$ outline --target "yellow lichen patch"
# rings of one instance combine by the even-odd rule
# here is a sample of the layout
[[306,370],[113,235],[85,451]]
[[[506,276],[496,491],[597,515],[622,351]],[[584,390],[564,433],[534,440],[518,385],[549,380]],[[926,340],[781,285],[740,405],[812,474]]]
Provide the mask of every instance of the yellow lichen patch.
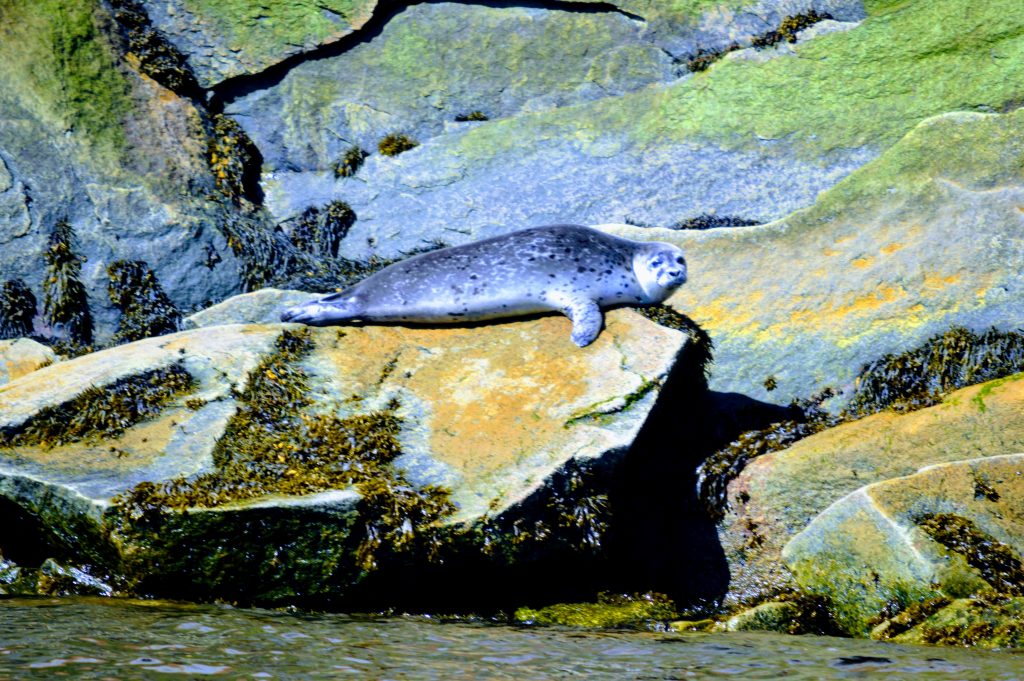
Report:
[[469,487],[545,457],[564,457],[566,453],[601,448],[610,436],[596,424],[571,421],[582,412],[614,410],[617,398],[622,409],[628,407],[625,398],[664,375],[682,336],[679,332],[654,325],[630,310],[609,311],[607,327],[593,344],[581,350],[570,341],[570,322],[557,316],[471,328],[432,328],[369,326],[339,336],[334,329],[315,333],[319,358],[312,360],[316,382],[329,378],[336,383],[332,391],[358,402],[378,402],[386,397],[397,397],[403,406],[414,404],[427,413],[420,421],[431,456],[458,472]]
[[924,279],[923,288],[932,291],[937,291],[949,286],[953,285],[959,282],[961,278],[959,274],[955,274],[944,276],[937,273],[926,273]]
[[868,257],[864,257],[860,258],[857,258],[851,261],[851,265],[856,268],[860,269],[864,269],[873,264],[874,258]]
[[888,255],[893,253],[904,248],[904,244],[894,242],[884,246],[880,249],[881,253]]

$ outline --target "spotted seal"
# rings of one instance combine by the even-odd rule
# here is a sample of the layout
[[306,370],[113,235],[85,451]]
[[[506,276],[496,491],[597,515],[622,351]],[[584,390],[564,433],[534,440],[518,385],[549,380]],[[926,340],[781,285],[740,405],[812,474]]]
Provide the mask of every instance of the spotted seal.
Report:
[[563,312],[573,323],[571,338],[580,348],[596,340],[603,323],[602,306],[659,303],[686,281],[687,271],[682,249],[668,243],[631,241],[579,225],[555,225],[525,229],[471,243],[424,253],[390,265],[345,290],[289,308],[282,313],[281,320],[319,326],[360,321],[381,322],[458,323],[552,311]]

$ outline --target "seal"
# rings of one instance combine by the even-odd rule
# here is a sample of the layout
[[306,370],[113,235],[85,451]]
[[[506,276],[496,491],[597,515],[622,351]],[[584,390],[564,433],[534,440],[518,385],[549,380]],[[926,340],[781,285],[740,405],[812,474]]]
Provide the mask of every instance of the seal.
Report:
[[669,243],[635,241],[612,236],[591,228],[577,225],[555,225],[524,229],[488,239],[420,254],[390,265],[345,290],[286,309],[280,320],[319,326],[356,322],[460,323],[554,311],[563,312],[572,322],[571,339],[581,348],[596,340],[604,323],[601,308],[616,305],[642,305],[662,302],[688,278],[683,251]]

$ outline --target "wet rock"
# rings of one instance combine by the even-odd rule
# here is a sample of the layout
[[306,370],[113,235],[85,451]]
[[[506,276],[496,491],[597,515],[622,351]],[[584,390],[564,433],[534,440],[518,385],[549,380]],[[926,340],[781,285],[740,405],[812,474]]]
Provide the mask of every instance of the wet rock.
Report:
[[725,628],[730,631],[771,631],[788,634],[791,623],[800,617],[800,606],[794,602],[774,601],[760,604],[731,617],[725,622]]
[[57,356],[52,349],[35,341],[25,338],[10,340],[0,340],[0,386],[50,364],[57,360]]
[[[0,387],[0,495],[39,519],[69,554],[123,576],[126,592],[277,602],[340,597],[389,555],[442,534],[497,516],[513,522],[520,504],[537,493],[563,468],[620,456],[635,437],[688,336],[652,323],[630,310],[614,310],[594,347],[574,348],[566,319],[552,317],[472,328],[433,329],[380,326],[305,330],[295,325],[217,325],[131,343],[39,370],[38,377]],[[131,388],[150,408],[142,417],[120,414],[115,398]],[[158,394],[157,371],[187,373],[190,380]],[[78,413],[72,434],[61,431],[62,412]]]
[[958,599],[909,630],[893,638],[895,642],[905,643],[949,645],[986,648],[1020,648],[1024,643],[1024,626],[1021,622],[1024,615],[1024,598],[995,597],[988,595],[978,598]]
[[[1024,451],[1024,426],[1018,416],[1024,404],[1024,382],[1019,375],[955,391],[936,406],[904,414],[884,412],[812,435],[786,449],[754,459],[728,487],[729,506],[718,533],[732,574],[727,602],[754,602],[796,585],[781,556],[782,548],[796,535],[813,523],[830,505],[868,485],[913,474],[925,466],[1013,451]],[[857,579],[873,581],[867,569],[857,572]],[[847,543],[845,535],[836,535],[836,541]],[[878,560],[888,554],[879,547]]]
[[942,596],[960,598],[989,589],[1019,595],[1024,579],[1020,558],[1024,545],[1024,534],[1016,517],[1023,490],[1024,454],[1013,454],[932,465],[908,476],[867,485],[835,502],[786,545],[781,555],[802,588],[830,597],[839,621],[849,633],[866,633],[869,621],[891,602],[906,604]]

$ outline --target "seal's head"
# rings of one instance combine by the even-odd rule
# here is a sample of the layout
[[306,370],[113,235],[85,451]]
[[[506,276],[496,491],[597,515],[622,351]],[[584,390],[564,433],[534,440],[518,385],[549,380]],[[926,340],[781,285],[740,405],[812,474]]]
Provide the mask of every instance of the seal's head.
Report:
[[651,242],[638,249],[633,258],[633,268],[636,278],[648,299],[648,303],[662,302],[677,288],[687,281],[687,269],[683,251],[674,245],[662,242]]

